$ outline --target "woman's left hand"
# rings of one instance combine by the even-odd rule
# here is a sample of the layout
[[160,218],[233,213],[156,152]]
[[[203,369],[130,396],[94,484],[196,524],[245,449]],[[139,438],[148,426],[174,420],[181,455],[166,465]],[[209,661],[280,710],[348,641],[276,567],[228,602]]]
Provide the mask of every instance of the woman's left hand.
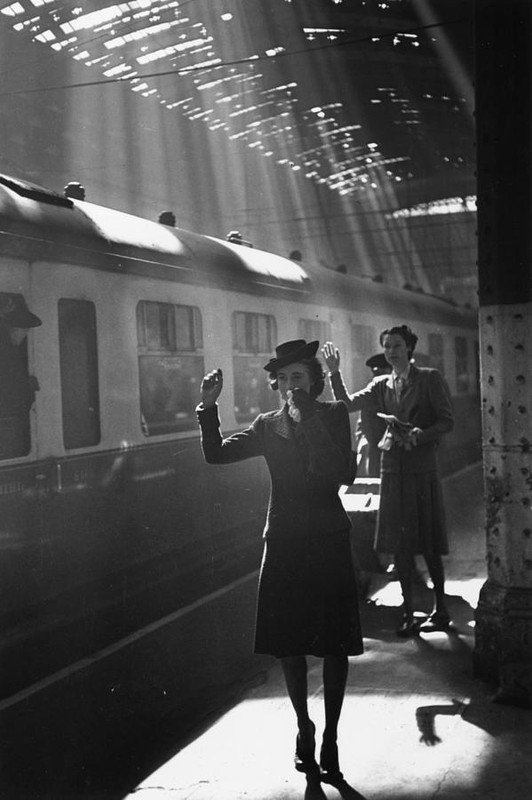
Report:
[[287,397],[289,409],[288,410],[290,415],[296,422],[310,418],[315,412],[315,408],[313,400],[307,392],[300,388],[296,388],[292,390],[288,390]]
[[408,441],[411,446],[414,447],[418,445],[418,436],[422,433],[422,429],[417,427],[413,427],[408,433]]

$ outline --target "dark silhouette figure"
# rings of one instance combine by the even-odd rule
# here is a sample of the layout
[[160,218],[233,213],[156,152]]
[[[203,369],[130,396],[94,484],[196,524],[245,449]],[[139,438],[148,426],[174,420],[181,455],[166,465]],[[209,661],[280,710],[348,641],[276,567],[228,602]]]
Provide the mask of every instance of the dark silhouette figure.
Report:
[[28,373],[26,338],[30,329],[42,325],[41,320],[28,309],[24,299],[21,295],[0,294],[0,459],[12,458],[28,454],[30,447],[30,430],[29,413],[34,401],[36,392],[39,388],[37,379]]

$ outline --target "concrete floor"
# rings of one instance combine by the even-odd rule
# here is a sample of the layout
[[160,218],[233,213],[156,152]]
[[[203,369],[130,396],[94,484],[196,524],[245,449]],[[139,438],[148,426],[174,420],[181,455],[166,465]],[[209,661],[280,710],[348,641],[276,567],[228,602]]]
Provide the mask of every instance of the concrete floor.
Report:
[[[339,735],[339,754],[346,781],[334,788],[295,772],[292,761],[296,733],[295,720],[285,692],[281,671],[276,661],[263,679],[243,692],[242,697],[185,746],[177,747],[127,796],[128,800],[319,800],[337,798],[367,800],[525,800],[532,797],[532,712],[492,703],[493,689],[472,678],[471,653],[474,643],[473,611],[485,576],[481,469],[475,466],[444,482],[452,555],[446,558],[446,589],[454,627],[447,633],[436,632],[403,641],[393,634],[400,614],[399,585],[382,575],[374,575],[368,594],[371,601],[362,606],[366,653],[352,659]],[[323,726],[321,660],[309,659],[310,710],[317,727],[318,748]],[[431,611],[431,594],[422,580],[417,583],[417,604],[420,612]]]

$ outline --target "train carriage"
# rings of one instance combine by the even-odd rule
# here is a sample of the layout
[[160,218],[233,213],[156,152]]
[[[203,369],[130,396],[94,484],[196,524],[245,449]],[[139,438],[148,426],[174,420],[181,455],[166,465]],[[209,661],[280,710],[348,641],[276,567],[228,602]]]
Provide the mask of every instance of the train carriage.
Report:
[[[184,726],[206,710],[250,666],[255,584],[269,481],[261,459],[214,470],[203,463],[194,411],[203,374],[217,365],[224,369],[226,387],[220,401],[225,433],[241,428],[279,401],[268,386],[262,366],[279,341],[296,338],[333,339],[341,348],[346,384],[354,390],[368,381],[364,360],[378,349],[378,331],[392,323],[409,323],[419,336],[417,363],[437,365],[450,383],[458,421],[442,452],[443,471],[450,472],[480,458],[480,431],[477,315],[435,298],[297,263],[273,254],[175,228],[56,194],[6,176],[0,176],[0,294],[23,299],[43,323],[28,339],[27,367],[41,385],[28,418],[28,440],[18,453],[0,454],[0,590],[3,631],[1,723],[9,728],[7,750],[24,744],[31,719],[44,766],[48,753],[45,733],[54,714],[56,696],[75,698],[75,713],[61,724],[65,741],[76,741],[78,763],[102,757],[115,734],[125,737],[146,729],[165,714],[181,709]],[[42,718],[42,728],[34,724],[35,713]]]

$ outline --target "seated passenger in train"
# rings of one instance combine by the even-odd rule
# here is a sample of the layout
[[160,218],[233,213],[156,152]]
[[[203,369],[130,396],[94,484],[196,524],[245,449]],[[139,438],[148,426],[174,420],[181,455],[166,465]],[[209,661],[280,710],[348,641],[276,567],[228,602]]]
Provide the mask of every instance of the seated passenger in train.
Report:
[[42,325],[41,320],[29,310],[23,297],[19,295],[0,293],[0,459],[6,459],[25,455],[31,450],[29,413],[34,401],[36,392],[39,388],[37,379],[28,373],[27,346],[26,340],[30,329]]
[[[452,403],[449,388],[440,373],[436,369],[416,367],[411,360],[418,338],[407,325],[392,327],[381,332],[379,340],[392,372],[374,379],[363,389],[352,395],[348,394],[340,373],[340,353],[333,343],[327,341],[322,350],[327,365],[334,397],[345,402],[350,412],[368,409],[381,414],[389,424],[379,445],[382,449],[380,503],[375,544],[376,552],[393,555],[403,595],[403,617],[397,632],[399,637],[409,637],[421,631],[448,629],[450,620],[445,601],[443,555],[449,553],[441,486],[438,473],[437,450],[440,438],[452,430],[454,422]],[[423,555],[432,580],[434,592],[434,607],[429,619],[419,625],[414,614],[412,589],[414,558],[417,554]]]
[[[208,463],[225,464],[259,456],[264,457],[270,471],[271,491],[264,534],[265,546],[259,581],[255,636],[255,652],[271,654],[280,659],[289,696],[297,718],[297,732],[294,763],[298,771],[320,775],[323,781],[333,783],[342,779],[338,760],[337,729],[346,686],[349,656],[363,653],[357,589],[350,551],[350,523],[339,497],[339,486],[354,479],[348,412],[343,402],[318,402],[325,383],[323,368],[316,356],[319,341],[294,340],[279,344],[274,357],[264,366],[272,389],[280,392],[280,409],[258,415],[250,426],[226,439],[222,437],[216,402],[223,387],[222,371],[218,369],[207,374],[201,384],[201,402],[197,409],[204,456]],[[325,722],[318,767],[315,757],[315,726],[309,717],[307,698],[307,654],[323,658]]]

